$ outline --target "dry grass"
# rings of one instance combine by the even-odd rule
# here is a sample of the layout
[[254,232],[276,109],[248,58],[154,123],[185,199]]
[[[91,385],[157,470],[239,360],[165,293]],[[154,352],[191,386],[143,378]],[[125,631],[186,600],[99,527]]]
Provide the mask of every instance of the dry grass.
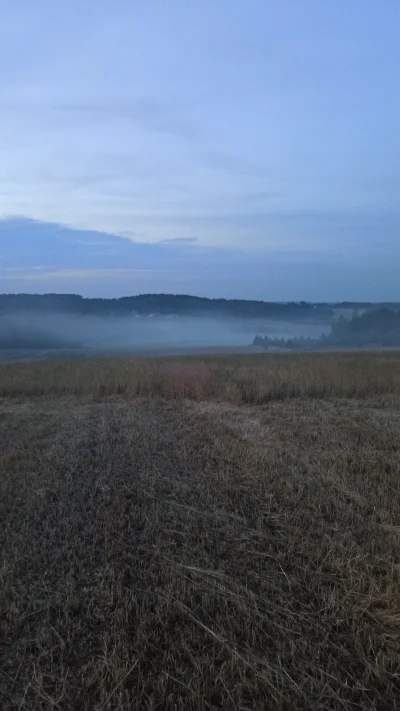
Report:
[[378,711],[400,707],[400,438],[400,356],[394,353],[251,357],[149,361],[81,361],[11,365],[0,368],[0,509],[2,558],[0,568],[0,691],[2,709],[122,710],[129,709],[366,709]]
[[400,392],[400,351],[385,352],[297,354],[263,354],[251,356],[164,358],[143,359],[107,358],[45,361],[0,365],[0,397],[74,395],[96,397],[115,395],[150,397],[202,399],[217,398],[238,403],[264,404],[271,400],[298,397],[374,397]]

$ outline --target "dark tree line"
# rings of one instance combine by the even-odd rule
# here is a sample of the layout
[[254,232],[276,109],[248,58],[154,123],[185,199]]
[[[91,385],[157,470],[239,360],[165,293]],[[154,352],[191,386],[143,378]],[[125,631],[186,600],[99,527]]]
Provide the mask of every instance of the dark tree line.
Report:
[[328,343],[334,345],[345,345],[366,346],[370,345],[387,346],[400,346],[400,310],[386,309],[381,309],[373,311],[367,312],[349,321],[341,319],[333,324],[331,334],[325,337]]
[[342,317],[332,324],[330,333],[317,339],[305,338],[284,339],[256,336],[253,343],[266,348],[272,347],[289,349],[322,349],[328,347],[400,347],[400,308],[381,308],[368,311],[349,320]]
[[186,295],[162,294],[146,294],[115,299],[89,298],[71,294],[49,294],[41,295],[19,294],[0,294],[0,313],[10,313],[19,311],[52,312],[86,315],[111,316],[125,316],[135,313],[142,315],[155,314],[197,315],[218,316],[238,318],[266,318],[287,319],[315,323],[329,323],[332,318],[332,306],[325,304],[313,304],[305,302],[274,303],[270,302],[228,299],[211,299]]
[[[236,318],[268,318],[322,324],[331,323],[335,309],[357,310],[359,308],[374,308],[374,305],[358,302],[344,302],[332,304],[323,303],[295,302],[283,303],[234,299],[212,299],[187,295],[163,294],[144,294],[113,299],[101,298],[87,298],[73,294],[53,294],[0,294],[0,314],[34,311],[38,313],[55,312],[82,315],[111,316],[127,316],[133,313],[141,315],[156,314],[197,315],[218,316]],[[381,304],[393,308],[394,304]]]

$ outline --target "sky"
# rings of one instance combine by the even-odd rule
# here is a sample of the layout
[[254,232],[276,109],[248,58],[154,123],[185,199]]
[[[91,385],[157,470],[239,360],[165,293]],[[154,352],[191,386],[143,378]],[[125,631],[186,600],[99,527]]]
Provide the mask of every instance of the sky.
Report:
[[400,7],[398,0],[301,0],[190,0],[83,0],[79,2],[43,0],[0,3],[0,292],[73,292],[91,296],[118,296],[151,291],[273,300],[400,300],[400,118],[399,45]]

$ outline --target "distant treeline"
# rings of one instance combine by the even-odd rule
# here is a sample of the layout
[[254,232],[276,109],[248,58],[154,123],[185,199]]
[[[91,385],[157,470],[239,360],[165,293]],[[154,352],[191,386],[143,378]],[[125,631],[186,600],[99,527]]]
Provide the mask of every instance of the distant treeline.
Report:
[[347,321],[343,316],[332,324],[331,332],[316,339],[308,338],[280,339],[260,336],[256,336],[253,343],[264,348],[280,348],[301,350],[320,349],[332,347],[400,347],[400,307],[396,308],[384,308],[368,311]]
[[146,315],[152,314],[201,315],[240,318],[270,318],[308,323],[330,324],[337,309],[347,310],[367,308],[373,308],[372,304],[355,303],[345,302],[336,304],[299,302],[282,303],[228,299],[211,299],[186,295],[160,294],[146,294],[115,299],[87,298],[72,294],[47,294],[41,295],[19,294],[0,294],[0,314],[33,311],[37,313],[53,312],[73,314],[105,316],[127,316],[131,314]]

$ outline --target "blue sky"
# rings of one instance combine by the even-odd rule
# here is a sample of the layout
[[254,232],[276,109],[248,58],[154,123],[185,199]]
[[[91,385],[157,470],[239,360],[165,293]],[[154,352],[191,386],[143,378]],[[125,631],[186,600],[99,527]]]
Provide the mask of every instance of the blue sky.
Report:
[[400,299],[398,272],[400,265],[400,117],[399,46],[400,4],[397,0],[302,1],[212,0],[84,1],[80,3],[20,0],[3,6],[0,38],[0,291],[72,291],[90,295],[118,295],[148,291],[162,291],[272,299]]

